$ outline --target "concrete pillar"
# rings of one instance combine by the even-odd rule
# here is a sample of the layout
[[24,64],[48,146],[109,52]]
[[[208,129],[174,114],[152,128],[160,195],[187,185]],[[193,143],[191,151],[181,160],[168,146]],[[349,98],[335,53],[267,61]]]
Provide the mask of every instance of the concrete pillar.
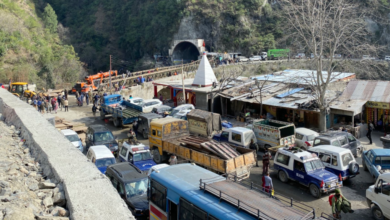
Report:
[[172,100],[174,96],[174,90],[171,86],[170,89],[170,94]]

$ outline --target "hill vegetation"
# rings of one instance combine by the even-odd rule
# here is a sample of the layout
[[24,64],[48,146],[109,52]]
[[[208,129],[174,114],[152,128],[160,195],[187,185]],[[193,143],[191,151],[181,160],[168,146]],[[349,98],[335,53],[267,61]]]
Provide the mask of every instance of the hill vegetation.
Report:
[[0,82],[7,83],[9,78],[15,81],[26,81],[30,83],[35,83],[40,88],[54,88],[56,84],[67,83],[72,83],[79,79],[85,72],[72,46],[64,44],[60,39],[58,34],[57,27],[58,23],[56,14],[52,7],[45,3],[34,2],[33,0],[0,0]]

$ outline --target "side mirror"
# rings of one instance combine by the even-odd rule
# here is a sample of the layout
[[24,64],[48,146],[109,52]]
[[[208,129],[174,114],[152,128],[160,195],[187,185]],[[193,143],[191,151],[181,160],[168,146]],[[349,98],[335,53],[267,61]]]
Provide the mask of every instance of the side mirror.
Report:
[[381,188],[377,187],[375,187],[374,190],[375,193],[379,193],[381,190]]

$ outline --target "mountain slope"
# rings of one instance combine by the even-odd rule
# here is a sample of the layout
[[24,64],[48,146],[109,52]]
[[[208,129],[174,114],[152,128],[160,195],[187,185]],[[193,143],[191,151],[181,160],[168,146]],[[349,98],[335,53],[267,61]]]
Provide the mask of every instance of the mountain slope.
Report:
[[38,1],[28,0],[0,0],[0,82],[7,83],[9,78],[15,81],[26,81],[30,83],[35,83],[40,88],[54,88],[55,84],[68,83],[72,83],[78,80],[85,72],[72,46],[63,44],[58,35],[57,30],[57,18],[53,9],[49,6]]

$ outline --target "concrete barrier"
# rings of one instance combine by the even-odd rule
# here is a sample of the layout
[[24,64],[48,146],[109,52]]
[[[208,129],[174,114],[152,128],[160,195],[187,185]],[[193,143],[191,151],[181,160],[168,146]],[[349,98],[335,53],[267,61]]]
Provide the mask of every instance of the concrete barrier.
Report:
[[21,137],[25,139],[32,155],[41,165],[43,169],[43,174],[55,182],[63,184],[67,202],[67,207],[70,212],[70,218],[74,220],[121,219],[134,219],[125,202],[121,199],[116,190],[108,179],[77,149],[34,108],[19,99],[4,89],[0,89],[0,112],[5,119],[6,123],[21,129]]

